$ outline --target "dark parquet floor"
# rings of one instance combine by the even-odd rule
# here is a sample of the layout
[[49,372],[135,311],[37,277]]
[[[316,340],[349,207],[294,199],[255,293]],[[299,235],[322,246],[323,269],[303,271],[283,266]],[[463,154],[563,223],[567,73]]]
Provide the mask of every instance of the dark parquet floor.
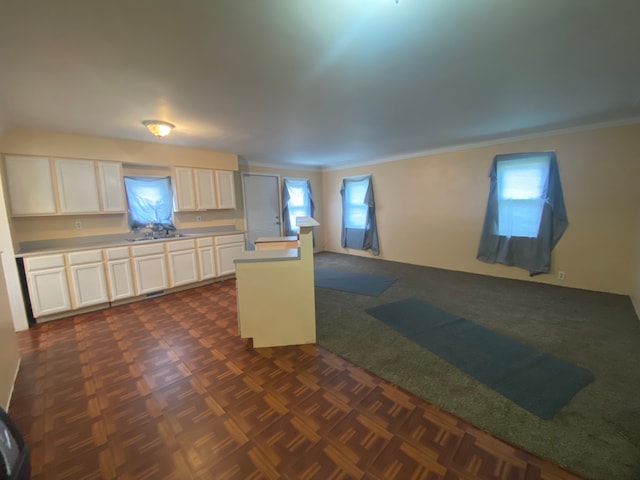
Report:
[[315,345],[254,349],[237,335],[235,284],[234,280],[43,324],[19,334],[22,362],[9,411],[21,429],[32,451],[33,479],[345,479],[349,478],[450,480],[477,479],[528,480],[562,480],[579,478],[565,470],[505,443]]

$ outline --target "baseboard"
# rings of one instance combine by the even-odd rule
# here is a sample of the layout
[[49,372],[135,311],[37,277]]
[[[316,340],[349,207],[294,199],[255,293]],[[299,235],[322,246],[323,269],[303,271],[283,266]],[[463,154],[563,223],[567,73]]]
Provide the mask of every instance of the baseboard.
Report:
[[19,371],[21,363],[21,355],[18,359],[18,360],[14,374],[13,379],[7,400],[5,404],[6,404],[6,409],[7,413],[9,411],[10,403],[17,378]]
[[635,311],[639,321],[640,319],[640,298],[635,297],[631,296],[631,300],[635,310]]

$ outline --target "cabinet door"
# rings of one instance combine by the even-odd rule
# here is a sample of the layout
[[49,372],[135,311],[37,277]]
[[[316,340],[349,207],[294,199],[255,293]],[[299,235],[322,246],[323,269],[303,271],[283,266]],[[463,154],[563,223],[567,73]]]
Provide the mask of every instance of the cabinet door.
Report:
[[171,287],[193,283],[198,281],[198,274],[195,250],[181,250],[183,251],[169,252],[167,255],[169,262],[169,267],[171,283],[170,284]]
[[196,203],[192,169],[183,167],[174,167],[174,206],[176,211],[181,211],[196,210]]
[[213,245],[209,247],[200,247],[198,250],[199,254],[200,274],[200,280],[204,280],[216,277],[216,269],[214,251]]
[[196,188],[197,204],[197,208],[201,210],[212,209],[217,209],[217,200],[214,171],[205,169],[194,169],[194,173]]
[[29,272],[28,277],[28,286],[33,313],[35,318],[45,315],[66,311],[71,309],[71,305],[67,281],[67,275],[64,267],[59,268]]
[[79,308],[108,302],[108,297],[103,263],[88,264],[71,266],[70,268],[75,304],[75,308]]
[[218,198],[218,208],[223,209],[233,209],[236,207],[235,198],[234,175],[234,171],[216,171],[217,188]]
[[113,162],[98,162],[98,166],[99,180],[101,189],[102,211],[109,212],[125,212],[124,189],[121,164]]
[[31,215],[56,214],[56,208],[53,184],[53,178],[49,159],[42,157],[29,157],[6,155],[5,160],[6,178],[7,182],[12,215]]
[[134,291],[132,278],[131,265],[128,258],[120,260],[110,261],[107,264],[107,276],[109,284],[110,296],[110,300],[113,301],[131,297],[135,295]]
[[244,244],[235,243],[233,244],[220,245],[216,247],[218,271],[219,275],[235,274],[235,268],[234,259],[238,257],[244,250]]
[[92,213],[100,211],[100,206],[98,194],[98,187],[96,171],[94,162],[90,160],[62,159],[56,159],[54,162],[56,171],[56,175],[61,213]]
[[138,295],[148,293],[160,291],[168,287],[166,268],[166,263],[164,254],[153,255],[134,258],[134,265],[136,277],[136,290]]

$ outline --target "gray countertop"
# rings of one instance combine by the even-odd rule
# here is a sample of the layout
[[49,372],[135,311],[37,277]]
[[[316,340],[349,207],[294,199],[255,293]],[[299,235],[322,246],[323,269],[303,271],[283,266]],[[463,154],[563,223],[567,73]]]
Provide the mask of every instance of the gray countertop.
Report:
[[95,236],[22,242],[15,254],[16,257],[26,257],[47,254],[65,253],[72,251],[131,246],[160,242],[176,241],[206,237],[230,235],[235,234],[244,234],[244,230],[237,230],[233,225],[217,227],[186,229],[175,232],[181,236],[163,238],[139,240],[143,235],[129,233]]
[[299,248],[291,248],[293,249],[274,250],[252,251],[248,251],[244,252],[234,259],[234,263],[270,262],[277,261],[300,260],[300,255]]

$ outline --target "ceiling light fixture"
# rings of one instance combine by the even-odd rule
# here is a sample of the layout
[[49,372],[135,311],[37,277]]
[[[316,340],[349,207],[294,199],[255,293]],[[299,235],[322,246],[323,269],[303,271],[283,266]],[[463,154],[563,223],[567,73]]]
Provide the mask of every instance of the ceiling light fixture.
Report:
[[157,120],[146,120],[141,123],[145,125],[150,132],[160,138],[164,137],[170,134],[175,127],[175,125],[168,122]]

